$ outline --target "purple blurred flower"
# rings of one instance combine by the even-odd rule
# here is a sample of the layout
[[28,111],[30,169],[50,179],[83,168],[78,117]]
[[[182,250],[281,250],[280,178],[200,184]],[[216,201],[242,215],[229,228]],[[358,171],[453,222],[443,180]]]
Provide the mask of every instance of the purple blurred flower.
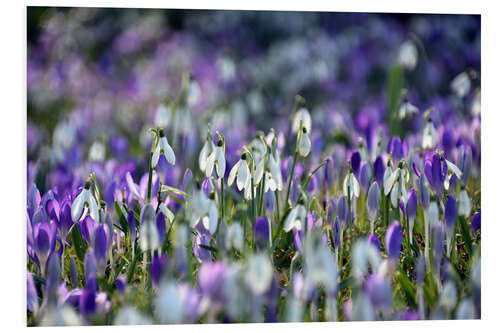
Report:
[[359,152],[357,151],[351,155],[350,162],[351,167],[354,174],[354,175],[358,176],[359,174],[361,162],[361,156]]
[[391,285],[388,279],[384,276],[380,274],[372,274],[367,277],[365,284],[365,292],[367,296],[368,296],[374,307],[390,309],[392,305],[392,290]]
[[377,250],[379,253],[380,251],[380,246],[381,248],[380,242],[378,236],[374,233],[370,233],[367,238],[368,242],[374,246]]
[[481,230],[481,213],[480,211],[473,214],[471,222],[471,233],[474,235],[480,228]]
[[266,217],[261,216],[256,219],[254,227],[254,234],[255,244],[256,248],[261,250],[266,248],[269,246],[270,238],[270,227],[269,222]]
[[165,266],[167,262],[167,258],[165,254],[159,256],[157,252],[155,252],[153,256],[152,262],[150,268],[150,274],[153,285],[158,286],[160,282]]
[[400,255],[401,248],[402,242],[402,231],[400,226],[397,221],[394,221],[387,230],[385,238],[385,242],[387,254],[390,259],[399,259]]
[[375,160],[373,168],[374,168],[374,177],[380,187],[381,186],[383,185],[383,179],[385,171],[385,165],[381,156],[377,156],[376,160]]
[[226,278],[228,274],[228,270],[225,265],[221,262],[216,262],[210,263],[204,262],[200,267],[198,274],[198,285],[202,294],[208,297],[210,300],[216,302],[225,300],[224,293],[224,287]]

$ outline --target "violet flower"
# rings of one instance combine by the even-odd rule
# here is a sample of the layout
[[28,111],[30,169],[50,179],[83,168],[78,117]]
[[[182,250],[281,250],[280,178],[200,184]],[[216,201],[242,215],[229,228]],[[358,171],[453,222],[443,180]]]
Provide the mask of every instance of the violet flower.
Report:
[[394,221],[387,230],[385,238],[385,242],[388,258],[393,259],[399,259],[401,250],[402,240],[402,231],[400,226],[397,221]]

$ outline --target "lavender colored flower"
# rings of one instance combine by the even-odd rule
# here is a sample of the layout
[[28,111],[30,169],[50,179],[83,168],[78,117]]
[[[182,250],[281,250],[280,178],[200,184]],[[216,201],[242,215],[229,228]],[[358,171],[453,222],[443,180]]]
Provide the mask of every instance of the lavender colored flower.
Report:
[[471,233],[474,235],[480,228],[481,230],[481,213],[480,211],[473,214],[471,222]]
[[359,152],[357,151],[352,154],[350,159],[350,163],[352,170],[352,171],[356,176],[359,175],[360,168],[361,162],[361,156]]
[[374,233],[370,233],[367,238],[368,242],[374,246],[377,250],[379,253],[381,247],[380,242],[378,236]]
[[380,187],[381,186],[383,185],[383,181],[385,170],[385,165],[381,156],[377,156],[373,166],[374,172],[374,177]]
[[269,246],[270,238],[270,226],[268,221],[266,217],[261,216],[256,219],[254,227],[254,231],[255,245],[257,249],[264,249],[268,247]]
[[385,242],[387,254],[390,259],[399,259],[400,255],[401,248],[402,242],[402,231],[400,226],[397,221],[394,221],[387,230],[385,238]]
[[167,262],[167,258],[165,254],[164,254],[160,256],[155,252],[153,256],[152,261],[150,268],[150,275],[152,283],[156,286],[159,286],[159,284]]
[[392,305],[392,290],[391,285],[389,281],[385,276],[378,274],[372,274],[367,277],[365,284],[365,292],[367,296],[368,296],[374,307],[381,308],[390,309]]

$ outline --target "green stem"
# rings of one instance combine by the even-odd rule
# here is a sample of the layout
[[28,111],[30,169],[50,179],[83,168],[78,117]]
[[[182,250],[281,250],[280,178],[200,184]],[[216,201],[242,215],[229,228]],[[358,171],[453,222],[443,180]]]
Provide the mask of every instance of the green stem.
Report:
[[285,202],[285,206],[289,205],[288,204],[289,197],[291,188],[292,176],[293,178],[294,170],[296,165],[298,154],[298,150],[296,149],[294,154],[292,166],[291,171],[289,177],[287,193]]
[[151,201],[152,189],[152,172],[153,174],[152,161],[153,151],[150,152],[149,164],[149,168],[148,183],[147,202],[148,203],[152,202]]

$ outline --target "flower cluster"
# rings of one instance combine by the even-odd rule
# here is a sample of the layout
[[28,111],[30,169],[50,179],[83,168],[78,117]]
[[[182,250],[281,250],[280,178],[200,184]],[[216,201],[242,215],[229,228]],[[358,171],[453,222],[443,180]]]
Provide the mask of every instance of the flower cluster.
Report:
[[[471,16],[414,16],[411,20],[388,15],[293,13],[233,13],[229,24],[225,12],[191,13],[123,10],[131,15],[116,16],[105,10],[83,9],[49,10],[37,20],[46,20],[28,47],[27,309],[29,325],[177,324],[182,323],[450,319],[481,318],[481,136],[479,49],[470,45],[477,21]],[[178,32],[167,21],[178,14],[185,30]],[[264,26],[261,36],[248,37],[253,26]],[[57,123],[45,124],[51,112],[57,113]],[[274,15],[283,15],[285,24],[272,19]],[[88,36],[77,44],[71,36]],[[204,37],[220,47],[207,46]],[[34,20],[34,8],[27,19]]]

